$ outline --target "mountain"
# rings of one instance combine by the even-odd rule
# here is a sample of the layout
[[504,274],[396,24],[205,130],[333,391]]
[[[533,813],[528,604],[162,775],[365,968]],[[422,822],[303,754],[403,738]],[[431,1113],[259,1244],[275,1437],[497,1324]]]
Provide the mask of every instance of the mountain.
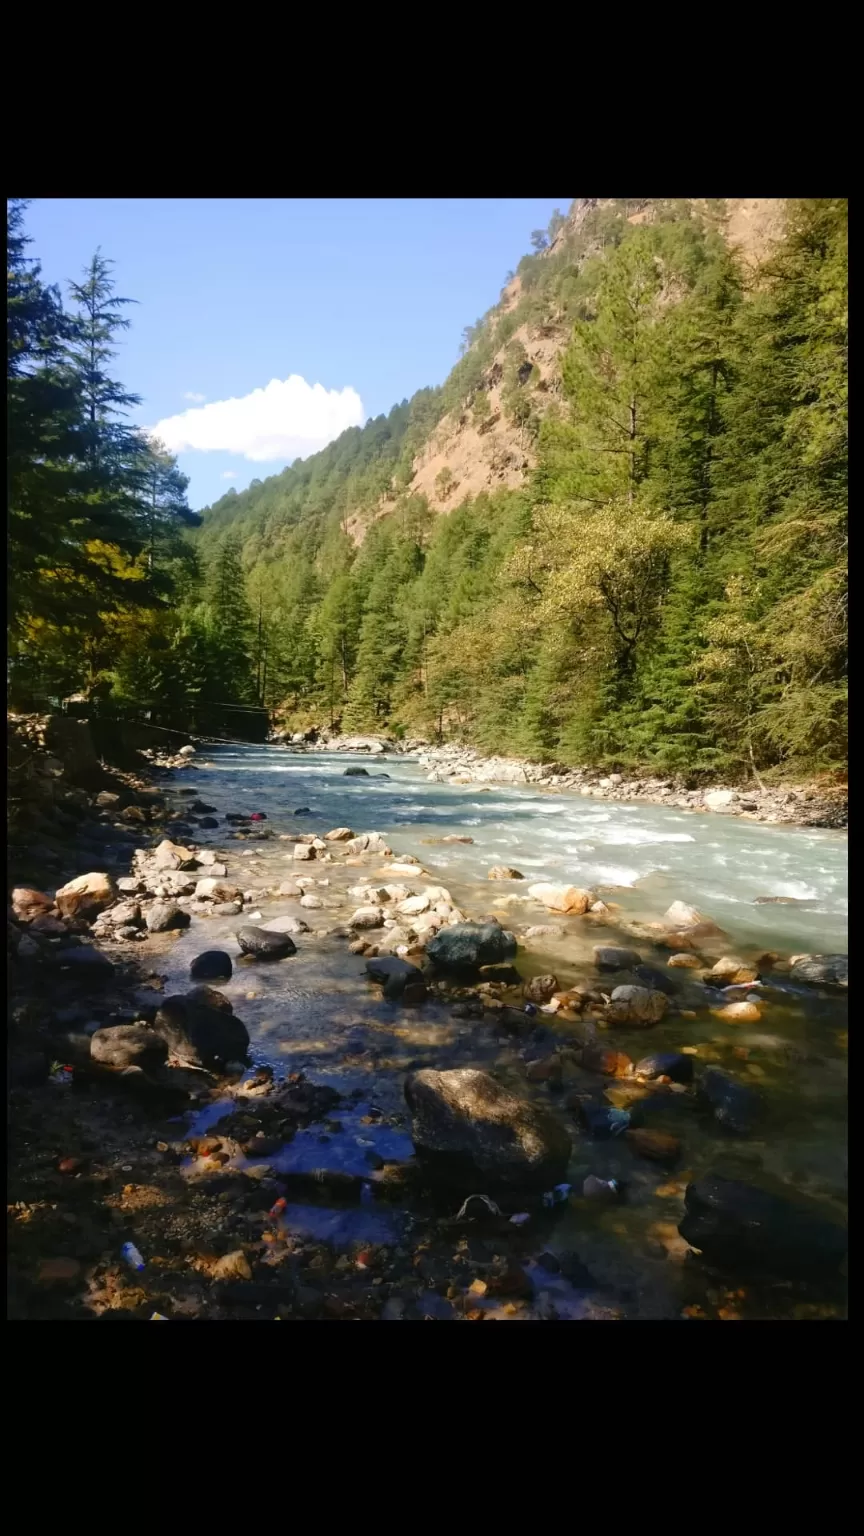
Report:
[[842,199],[577,199],[519,263],[490,311],[465,331],[463,353],[442,387],[424,390],[316,455],[205,510],[197,544],[206,569],[233,558],[244,571],[254,695],[294,724],[329,723],[460,735],[483,747],[563,760],[680,770],[689,774],[788,772],[840,765],[845,755],[846,579],[846,201]]

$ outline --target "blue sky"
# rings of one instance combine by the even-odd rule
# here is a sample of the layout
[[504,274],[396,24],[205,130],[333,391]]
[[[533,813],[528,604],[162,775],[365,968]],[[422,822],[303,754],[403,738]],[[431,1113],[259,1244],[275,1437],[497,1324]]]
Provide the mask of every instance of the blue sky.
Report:
[[562,198],[401,200],[277,199],[41,199],[32,201],[25,220],[46,280],[62,284],[77,276],[97,246],[114,261],[118,291],[137,300],[117,363],[117,376],[144,401],[135,416],[148,428],[159,424],[190,480],[190,503],[196,508],[273,473],[349,426],[379,414],[424,385],[441,383],[457,358],[462,330],[495,302],[507,273],[530,248],[530,231],[546,225],[556,206],[565,212],[573,199]]

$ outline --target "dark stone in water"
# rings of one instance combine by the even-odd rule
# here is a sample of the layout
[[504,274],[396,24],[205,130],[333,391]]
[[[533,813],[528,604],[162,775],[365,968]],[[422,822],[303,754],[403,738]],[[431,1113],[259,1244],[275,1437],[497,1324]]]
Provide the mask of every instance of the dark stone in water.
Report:
[[231,961],[231,956],[222,949],[204,949],[203,954],[196,955],[189,969],[189,974],[195,982],[228,982],[234,970]]
[[193,999],[177,995],[167,998],[156,1013],[154,1029],[167,1043],[170,1053],[193,1065],[209,1067],[222,1063],[244,1060],[248,1052],[249,1036],[245,1025],[230,1012],[205,1006]]
[[309,807],[302,807],[294,810],[294,815],[297,816],[310,815],[312,813]]
[[668,1077],[675,1082],[687,1084],[692,1083],[694,1074],[693,1060],[691,1056],[675,1053],[655,1053],[642,1058],[634,1068],[636,1076],[651,1079],[663,1076]]
[[547,1189],[564,1177],[571,1152],[570,1138],[556,1119],[540,1105],[516,1097],[485,1072],[465,1068],[441,1072],[426,1068],[407,1077],[404,1094],[412,1113],[412,1137],[425,1173],[476,1192],[500,1185]]
[[846,989],[848,985],[848,955],[820,955],[801,957],[790,969],[790,979],[794,982],[802,982],[809,985],[821,985]]
[[198,815],[214,814],[217,808],[200,800],[196,799],[188,805],[188,810],[192,813]]
[[838,1270],[846,1255],[847,1239],[845,1229],[822,1215],[818,1208],[804,1202],[781,1197],[744,1182],[709,1175],[688,1186],[685,1195],[685,1215],[678,1228],[680,1235],[711,1263],[752,1268],[782,1277],[805,1277]]
[[747,1135],[760,1117],[763,1109],[763,1101],[756,1090],[739,1082],[732,1076],[714,1067],[705,1070],[699,1084],[699,1094],[712,1108],[715,1120],[721,1128],[734,1134]]
[[57,963],[60,967],[90,979],[111,977],[115,969],[111,962],[101,951],[85,945],[60,950],[57,954]]
[[517,942],[514,935],[493,922],[484,924],[464,923],[443,928],[427,944],[427,956],[434,964],[442,969],[473,971],[484,965],[494,965],[512,958],[517,952]]
[[367,777],[369,776],[367,768],[356,766],[345,768],[343,776],[347,776],[358,777],[363,776]]
[[424,984],[423,972],[416,966],[398,956],[375,956],[365,962],[365,968],[370,979],[384,986],[384,995],[389,1000],[396,1000],[404,993],[406,986]]
[[214,829],[218,827],[218,819],[212,816],[206,816],[201,818],[199,825],[202,829]]
[[668,996],[673,996],[677,989],[676,984],[665,971],[647,964],[640,963],[633,968],[633,973],[643,985],[662,992]]
[[250,925],[239,929],[236,936],[242,952],[258,959],[280,959],[296,954],[297,947],[288,933],[268,931],[259,927]]
[[619,1136],[630,1127],[631,1119],[628,1111],[584,1101],[579,1106],[579,1117],[585,1127],[594,1138],[604,1140]]

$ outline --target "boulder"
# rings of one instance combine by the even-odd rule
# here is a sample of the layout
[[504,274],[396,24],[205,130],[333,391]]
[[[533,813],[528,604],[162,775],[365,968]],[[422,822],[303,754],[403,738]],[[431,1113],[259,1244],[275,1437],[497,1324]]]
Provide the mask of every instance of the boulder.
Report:
[[365,961],[365,969],[370,979],[382,985],[385,997],[389,1000],[395,1000],[403,996],[407,987],[422,987],[425,996],[425,980],[421,969],[402,958],[394,955],[379,955]]
[[350,928],[371,929],[381,927],[384,921],[384,913],[380,907],[367,906],[358,908],[347,922]]
[[54,900],[49,895],[33,888],[23,887],[16,887],[12,892],[11,903],[15,917],[22,922],[29,922],[41,916],[45,916],[52,912],[54,905]]
[[192,744],[188,744],[179,749],[178,755],[182,757],[190,757],[196,755],[196,749]]
[[758,972],[755,967],[748,965],[738,957],[724,956],[711,967],[710,975],[729,983],[749,983],[758,979]]
[[137,902],[127,902],[119,902],[107,912],[107,916],[113,926],[118,927],[126,926],[137,927],[142,926],[141,908]]
[[240,928],[237,932],[236,937],[242,953],[258,959],[275,960],[291,956],[298,951],[289,933],[269,931],[259,927],[250,925]]
[[293,857],[295,861],[302,862],[315,860],[316,856],[316,851],[310,842],[296,845],[293,851]]
[[196,884],[194,893],[197,900],[211,900],[215,902],[228,902],[242,899],[242,892],[235,886],[229,884],[217,877],[209,876],[199,879]]
[[491,868],[488,872],[487,878],[491,880],[522,880],[526,877],[520,872],[514,868],[508,866],[500,865]]
[[260,925],[264,932],[279,934],[296,934],[309,932],[309,927],[303,920],[289,915],[283,915]]
[[689,1085],[693,1080],[694,1072],[693,1057],[685,1054],[657,1052],[638,1060],[634,1068],[635,1076],[651,1080],[660,1077],[667,1077],[672,1081]]
[[747,1135],[763,1113],[763,1101],[757,1091],[718,1068],[709,1067],[702,1075],[699,1085],[699,1096],[712,1110],[714,1119],[723,1130],[736,1135]]
[[192,961],[190,967],[190,977],[196,981],[225,980],[232,978],[233,966],[231,958],[226,952],[217,950],[201,952]]
[[168,1047],[165,1041],[154,1029],[142,1024],[131,1024],[98,1029],[90,1038],[90,1055],[92,1060],[103,1066],[122,1071],[129,1067],[134,1066],[147,1070],[161,1065],[167,1059]]
[[340,827],[331,830],[325,834],[325,841],[343,842],[354,838],[355,835],[352,829],[344,827]]
[[847,1231],[810,1202],[782,1197],[750,1184],[710,1174],[687,1186],[685,1197],[685,1215],[677,1228],[681,1236],[711,1264],[746,1268],[786,1278],[805,1278],[838,1271],[847,1254]]
[[309,909],[321,909],[325,906],[323,900],[312,892],[303,894],[299,903],[302,907]]
[[732,806],[738,797],[733,791],[718,789],[704,794],[703,803],[709,808],[716,811],[725,810]]
[[176,844],[169,839],[164,839],[159,843],[154,851],[153,860],[155,867],[160,870],[168,870],[184,868],[193,868],[197,862],[196,857],[189,849]]
[[88,945],[82,945],[59,950],[55,956],[58,967],[91,980],[108,979],[114,972],[114,966],[104,953]]
[[427,944],[427,954],[430,960],[441,969],[472,971],[484,965],[492,965],[511,959],[517,952],[517,942],[514,935],[493,922],[482,924],[466,922],[444,927]]
[[404,1091],[412,1114],[412,1135],[417,1155],[425,1171],[453,1183],[483,1189],[503,1185],[548,1189],[565,1175],[572,1145],[566,1131],[546,1109],[513,1095],[485,1072],[468,1068],[442,1072],[426,1069],[408,1076]]
[[667,966],[671,968],[694,969],[702,969],[702,963],[698,956],[692,953],[683,952],[671,955],[667,962]]
[[429,910],[431,904],[428,894],[423,894],[409,897],[398,903],[396,910],[403,916],[418,916]]
[[168,901],[156,901],[146,914],[146,924],[149,932],[164,932],[174,930],[183,929],[189,926],[191,919],[190,914],[175,903]]
[[369,776],[368,771],[365,767],[356,766],[352,766],[344,769],[344,776],[360,777],[362,776],[367,777]]
[[549,937],[559,937],[563,935],[565,930],[558,925],[549,924],[545,925],[533,925],[528,928],[525,933],[525,937],[529,939],[535,939]]
[[186,1063],[207,1068],[245,1059],[249,1044],[248,1032],[242,1022],[226,1011],[204,1005],[193,998],[178,996],[167,997],[157,1012],[153,1028],[164,1038],[171,1055]]
[[659,1022],[663,1018],[666,1011],[667,1001],[663,993],[639,985],[625,985],[614,989],[609,1003],[606,1008],[606,1018],[610,1023],[622,1025],[628,1024],[643,1027],[648,1027]]
[[702,914],[692,905],[676,900],[667,910],[664,915],[664,923],[671,929],[684,932],[693,937],[719,934],[720,930],[713,921]]
[[358,835],[345,842],[346,852],[352,855],[368,852],[389,855],[392,851],[379,832],[371,832]]
[[594,963],[599,970],[631,969],[640,963],[641,958],[637,951],[621,947],[597,945],[593,950]]
[[662,992],[668,997],[674,996],[677,989],[675,982],[666,974],[665,970],[641,962],[633,968],[633,974],[641,984],[653,990]]
[[530,978],[523,986],[523,995],[531,1002],[541,1005],[547,1002],[559,988],[558,978],[553,974],[549,973]]
[[302,888],[294,881],[290,880],[281,882],[277,890],[277,895],[281,897],[288,897],[297,898],[303,894]]
[[104,872],[92,872],[77,877],[57,891],[56,904],[61,916],[72,918],[94,918],[117,900],[117,889],[111,876]]
[[229,999],[220,991],[206,985],[199,985],[194,987],[185,995],[190,1001],[233,1014],[233,1006]]
[[848,955],[803,955],[792,957],[790,980],[809,985],[846,989],[848,985]]
[[529,886],[528,895],[553,911],[575,915],[581,915],[588,911],[593,899],[591,894],[578,888],[542,882]]

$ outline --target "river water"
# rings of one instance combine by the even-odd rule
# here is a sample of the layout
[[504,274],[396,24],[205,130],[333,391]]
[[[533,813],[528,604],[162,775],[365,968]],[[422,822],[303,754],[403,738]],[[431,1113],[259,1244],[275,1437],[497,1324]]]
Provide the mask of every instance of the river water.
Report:
[[[562,986],[597,979],[590,952],[597,942],[622,942],[620,934],[582,919],[551,917],[520,893],[520,882],[489,882],[491,865],[511,864],[532,879],[594,888],[624,918],[656,921],[676,898],[695,905],[723,928],[722,951],[752,959],[770,949],[779,955],[846,952],[846,837],[838,832],[762,826],[739,819],[630,802],[620,804],[530,787],[431,784],[417,763],[405,757],[294,752],[282,747],[212,747],[173,782],[215,806],[221,827],[195,836],[226,854],[230,880],[261,893],[254,906],[264,922],[286,913],[304,917],[316,931],[298,938],[298,955],[268,967],[239,961],[235,918],[196,918],[159,959],[167,991],[186,988],[190,959],[203,948],[226,947],[235,957],[234,979],[223,988],[250,1031],[254,1060],[301,1071],[349,1095],[335,1131],[304,1131],[269,1162],[274,1173],[327,1168],[363,1175],[371,1152],[388,1162],[412,1154],[402,1087],[407,1069],[475,1065],[558,1108],[547,1087],[525,1085],[525,1043],[499,1038],[474,1020],[456,1020],[442,1001],[413,1010],[383,1004],[342,935],[353,903],[344,888],[382,875],[386,860],[366,861],[363,868],[293,863],[293,847],[278,836],[340,827],[383,833],[395,852],[420,857],[427,877],[409,884],[442,883],[471,918],[494,913],[521,936],[530,924],[556,923],[559,935],[520,942],[517,964],[523,976],[553,970]],[[626,1184],[627,1202],[607,1211],[572,1202],[542,1236],[551,1252],[577,1250],[594,1281],[576,1289],[526,1260],[544,1306],[562,1317],[677,1317],[683,1314],[737,1316],[836,1316],[841,1304],[832,1288],[779,1295],[703,1272],[677,1234],[686,1182],[710,1171],[815,1198],[835,1220],[844,1216],[846,1198],[846,1001],[792,987],[778,973],[760,1003],[760,1022],[734,1025],[717,1019],[709,994],[683,971],[674,973],[681,990],[669,1017],[649,1032],[616,1030],[607,1043],[637,1059],[650,1050],[686,1050],[702,1061],[716,1063],[762,1093],[769,1112],[757,1135],[731,1141],[691,1113],[692,1095],[682,1096],[656,1124],[681,1136],[685,1152],[673,1175],[638,1159],[619,1141],[593,1142],[574,1132],[573,1187],[589,1173]],[[321,1209],[290,1206],[295,1229],[327,1234],[333,1244],[395,1240],[416,1217],[403,1211]],[[319,881],[320,912],[269,893],[299,870]],[[230,832],[221,820],[228,812],[264,812],[268,839]],[[568,1045],[568,1025],[549,1017],[545,1048]],[[196,1128],[212,1125],[224,1108],[210,1106]],[[606,1085],[608,1101],[629,1104],[614,1082]],[[473,843],[440,843],[444,836],[469,836]],[[346,776],[349,766],[363,766],[369,776]]]

